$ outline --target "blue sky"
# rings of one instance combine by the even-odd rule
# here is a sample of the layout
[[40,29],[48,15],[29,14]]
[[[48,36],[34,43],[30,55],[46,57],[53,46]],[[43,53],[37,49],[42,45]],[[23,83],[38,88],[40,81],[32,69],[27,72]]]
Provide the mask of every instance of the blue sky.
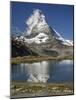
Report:
[[73,37],[73,33],[74,35],[73,30],[73,6],[71,5],[63,5],[47,4],[33,3],[19,2],[11,2],[11,27],[17,27],[20,31],[24,32],[25,31],[27,26],[26,27],[26,23],[25,23],[28,18],[32,13],[32,12],[34,9],[38,9],[42,10],[43,14],[46,16],[46,20],[49,25],[56,29],[56,31],[60,33],[63,37],[67,39],[71,39],[72,41]]

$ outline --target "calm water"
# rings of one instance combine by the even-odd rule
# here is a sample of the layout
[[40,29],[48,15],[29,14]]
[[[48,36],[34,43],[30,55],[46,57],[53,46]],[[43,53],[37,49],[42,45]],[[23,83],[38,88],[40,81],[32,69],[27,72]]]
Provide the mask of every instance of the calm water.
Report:
[[73,61],[71,60],[63,60],[58,62],[54,61],[45,61],[33,63],[31,64],[27,63],[23,64],[24,63],[20,64],[12,65],[11,72],[11,79],[14,80],[24,80],[30,82],[66,82],[73,81]]

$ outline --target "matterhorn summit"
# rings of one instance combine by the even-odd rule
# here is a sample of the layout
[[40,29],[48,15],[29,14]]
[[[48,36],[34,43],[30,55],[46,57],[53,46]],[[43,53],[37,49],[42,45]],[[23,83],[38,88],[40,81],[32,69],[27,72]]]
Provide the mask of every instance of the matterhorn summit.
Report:
[[20,41],[24,41],[25,43],[32,44],[30,43],[39,44],[43,44],[43,42],[46,46],[46,43],[50,43],[53,47],[53,45],[56,47],[55,45],[58,45],[56,46],[61,45],[73,46],[73,41],[67,40],[62,37],[55,29],[48,25],[47,21],[46,20],[47,15],[45,18],[45,16],[41,10],[37,9],[36,9],[34,10],[33,11],[30,17],[27,19],[26,24],[27,25],[26,30],[24,33],[25,34],[21,36],[18,38],[19,37],[15,38],[18,39]]
[[45,17],[41,10],[37,9],[35,10],[34,10],[32,14],[28,19],[26,22],[27,26],[26,34],[30,35],[32,33],[36,33],[40,32],[41,33],[45,32],[45,33],[49,31],[49,27],[45,19]]

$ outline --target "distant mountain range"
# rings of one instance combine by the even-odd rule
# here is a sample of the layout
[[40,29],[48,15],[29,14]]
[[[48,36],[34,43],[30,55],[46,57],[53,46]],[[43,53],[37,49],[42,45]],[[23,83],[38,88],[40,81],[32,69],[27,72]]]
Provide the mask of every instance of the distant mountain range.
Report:
[[65,55],[63,54],[73,55],[73,41],[71,40],[67,40],[62,37],[55,29],[48,25],[45,19],[45,17],[41,10],[37,9],[35,10],[34,10],[32,15],[28,18],[27,23],[26,21],[27,27],[26,31],[23,35],[19,36],[16,36],[12,38],[12,46],[13,50],[12,51],[12,55],[13,57],[18,56],[36,55],[43,56],[43,55],[54,56]]

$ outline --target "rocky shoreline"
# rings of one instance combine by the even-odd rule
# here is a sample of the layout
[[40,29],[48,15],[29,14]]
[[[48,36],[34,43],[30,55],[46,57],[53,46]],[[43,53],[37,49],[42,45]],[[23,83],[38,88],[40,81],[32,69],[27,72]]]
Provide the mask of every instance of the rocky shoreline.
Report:
[[11,96],[11,98],[28,97],[34,97],[37,96],[35,97],[48,96],[53,96],[68,95],[73,95],[74,93],[73,87],[73,83],[69,82],[71,83],[32,83],[24,82],[20,82],[14,81],[16,82],[11,82],[10,86],[11,88],[11,92],[10,90]]

